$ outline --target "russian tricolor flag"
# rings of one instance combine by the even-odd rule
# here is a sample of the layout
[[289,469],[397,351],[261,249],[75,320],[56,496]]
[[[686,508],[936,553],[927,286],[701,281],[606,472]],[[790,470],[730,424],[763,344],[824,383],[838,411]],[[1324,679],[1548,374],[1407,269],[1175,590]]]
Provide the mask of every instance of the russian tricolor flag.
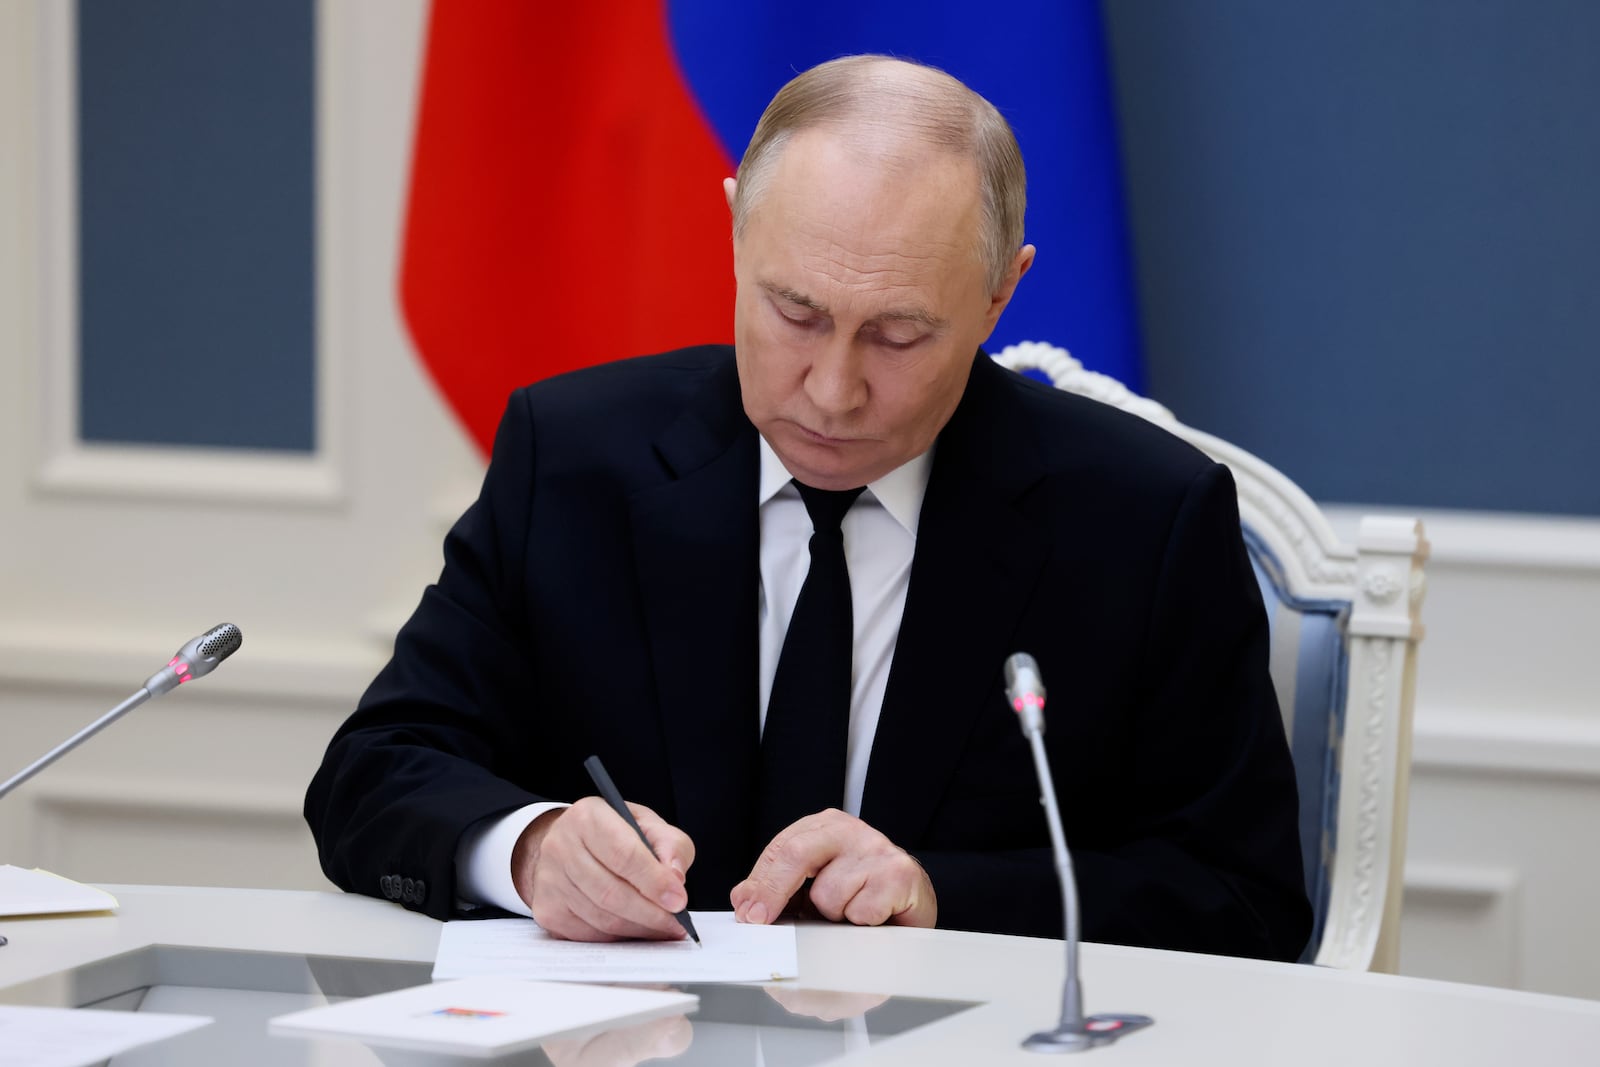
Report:
[[601,361],[731,338],[733,284],[729,222],[720,181],[732,173],[765,103],[793,74],[838,55],[880,51],[942,67],[993,101],[1016,130],[1029,174],[1027,240],[1038,247],[1038,259],[1001,321],[990,348],[1025,339],[1063,344],[1087,365],[1139,387],[1138,337],[1105,42],[1097,0],[919,0],[818,0],[782,5],[752,0],[435,0],[429,27],[401,271],[402,307],[421,357],[458,416],[486,452],[509,391],[529,381]]

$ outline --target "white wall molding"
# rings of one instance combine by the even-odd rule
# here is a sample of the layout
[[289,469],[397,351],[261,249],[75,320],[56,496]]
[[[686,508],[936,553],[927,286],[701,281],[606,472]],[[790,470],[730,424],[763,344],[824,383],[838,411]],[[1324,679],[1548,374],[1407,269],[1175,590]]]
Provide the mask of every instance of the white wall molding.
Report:
[[104,881],[108,872],[123,871],[136,880],[209,885],[268,885],[279,888],[326,888],[301,812],[302,790],[269,785],[126,777],[79,778],[45,778],[32,788],[32,842],[28,849],[37,864],[68,876]]
[[84,747],[0,806],[0,847],[14,861],[64,865],[61,873],[115,881],[324,886],[300,811],[303,792],[331,736],[387,658],[397,626],[438,571],[440,536],[474,495],[484,466],[415,360],[394,293],[428,0],[385,0],[381,5],[316,2],[317,453],[108,447],[77,442],[75,49],[72,0],[0,0],[0,187],[0,405],[0,543],[0,734],[9,752],[7,774],[126,696],[204,626],[230,620],[244,628],[244,647],[216,673],[137,712],[137,720]]
[[1600,577],[1600,519],[1577,517],[1337,504],[1323,507],[1342,540],[1352,540],[1362,515],[1416,516],[1422,520],[1432,547],[1430,569],[1443,565],[1466,568],[1476,567],[1587,572]]
[[[48,776],[40,778],[28,794],[43,823],[82,813],[141,819],[197,818],[212,821],[248,821],[254,823],[275,823],[299,833],[303,827],[304,790],[257,784],[221,783],[133,778],[117,779]],[[48,833],[48,824],[40,827]]]
[[1405,871],[1405,890],[1408,903],[1413,901],[1422,904],[1475,908],[1486,908],[1506,902],[1516,893],[1521,883],[1520,875],[1512,868],[1408,862]]
[[[53,425],[42,432],[46,440],[34,471],[33,486],[43,494],[110,499],[134,498],[154,502],[188,502],[231,507],[250,504],[323,508],[341,504],[345,497],[341,478],[325,455],[301,456],[252,451],[229,454],[218,450],[99,444],[60,441],[57,429],[76,416],[75,400],[66,413],[54,387],[45,405]],[[76,396],[74,383],[65,395]]]
[[330,183],[337,175],[336,145],[338,110],[319,99],[333,79],[324,76],[327,55],[336,45],[325,40],[335,20],[318,5],[318,75],[317,298],[315,450],[307,455],[256,450],[193,448],[147,448],[85,444],[78,437],[79,348],[75,3],[36,0],[39,30],[39,255],[41,343],[24,357],[31,363],[38,402],[27,404],[32,487],[39,494],[113,499],[188,500],[228,504],[338,506],[346,500],[345,450],[337,412],[343,385],[339,315],[345,301],[337,249],[342,240],[335,213],[326,208]]
[[1573,780],[1600,784],[1600,722],[1558,716],[1505,711],[1495,712],[1472,711],[1418,714],[1414,724],[1413,771],[1426,773]]
[[[37,686],[59,692],[101,692],[125,695],[136,690],[179,646],[153,645],[147,635],[101,632],[79,627],[67,630],[42,627],[23,630],[0,627],[0,690]],[[323,705],[348,711],[384,662],[385,652],[373,643],[296,645],[287,641],[254,638],[247,631],[244,649],[208,677],[195,683],[209,696]]]
[[1522,979],[1521,959],[1527,937],[1521,918],[1523,875],[1518,869],[1506,866],[1448,863],[1412,863],[1406,866],[1404,901],[1406,932],[1400,946],[1403,973],[1443,979],[1515,987]]

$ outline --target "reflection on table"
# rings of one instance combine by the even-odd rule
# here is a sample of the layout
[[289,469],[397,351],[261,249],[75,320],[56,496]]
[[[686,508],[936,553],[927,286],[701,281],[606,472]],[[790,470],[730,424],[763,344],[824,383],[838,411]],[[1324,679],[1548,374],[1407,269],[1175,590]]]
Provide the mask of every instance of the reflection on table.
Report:
[[[118,1003],[150,1009],[202,994],[218,1023],[187,1036],[206,1042],[200,1063],[397,1064],[419,1062],[388,1050],[266,1035],[269,1018],[337,998],[404,988],[429,980],[441,924],[381,900],[330,893],[112,885],[122,909],[114,916],[0,921],[11,943],[0,951],[0,1004]],[[682,1022],[563,1040],[513,1062],[584,1064],[682,1052],[675,1063],[777,1064],[829,1062],[843,1056],[860,1067],[1039,1066],[1042,1058],[1019,1048],[1025,1035],[1053,1025],[1059,1014],[1063,955],[1060,941],[905,928],[864,928],[804,922],[797,930],[801,977],[767,988],[757,985],[696,988],[702,1006]],[[1091,1057],[1120,1065],[1349,1065],[1589,1065],[1600,1046],[1600,1003],[1401,977],[1091,944],[1082,947],[1087,1012],[1146,1012],[1158,1023]],[[257,990],[229,989],[222,973],[243,952],[258,970]],[[180,1038],[115,1062],[170,1064]],[[99,986],[62,977],[94,968]],[[847,994],[889,998],[875,1005]],[[176,950],[210,950],[183,959]]]

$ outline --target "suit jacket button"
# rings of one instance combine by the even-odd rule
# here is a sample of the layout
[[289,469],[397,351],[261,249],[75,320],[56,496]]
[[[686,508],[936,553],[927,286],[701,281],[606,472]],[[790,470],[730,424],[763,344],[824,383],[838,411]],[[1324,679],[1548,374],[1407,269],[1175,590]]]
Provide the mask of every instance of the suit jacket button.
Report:
[[425,881],[421,879],[417,879],[415,883],[414,898],[414,903],[420,906],[425,902],[426,894],[426,885]]
[[394,895],[393,879],[391,875],[386,874],[381,876],[379,882],[381,894],[387,899],[394,900]]
[[406,903],[412,903],[414,899],[415,889],[415,883],[413,879],[409,878],[404,878],[401,884],[401,900]]

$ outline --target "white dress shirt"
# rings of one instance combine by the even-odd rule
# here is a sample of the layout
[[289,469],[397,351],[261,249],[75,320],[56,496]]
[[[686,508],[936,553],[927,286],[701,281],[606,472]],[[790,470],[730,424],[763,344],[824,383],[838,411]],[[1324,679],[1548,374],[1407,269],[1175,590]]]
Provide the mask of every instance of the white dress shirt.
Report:
[[[931,450],[870,483],[843,518],[842,531],[851,589],[854,642],[849,733],[843,810],[859,817],[868,764],[908,591],[919,516],[931,466]],[[759,705],[762,727],[786,631],[810,564],[811,520],[788,472],[764,437],[759,437]],[[565,804],[546,802],[529,805],[463,834],[455,855],[459,901],[489,904],[524,915],[531,913],[511,882],[511,853],[523,830],[538,816]]]

